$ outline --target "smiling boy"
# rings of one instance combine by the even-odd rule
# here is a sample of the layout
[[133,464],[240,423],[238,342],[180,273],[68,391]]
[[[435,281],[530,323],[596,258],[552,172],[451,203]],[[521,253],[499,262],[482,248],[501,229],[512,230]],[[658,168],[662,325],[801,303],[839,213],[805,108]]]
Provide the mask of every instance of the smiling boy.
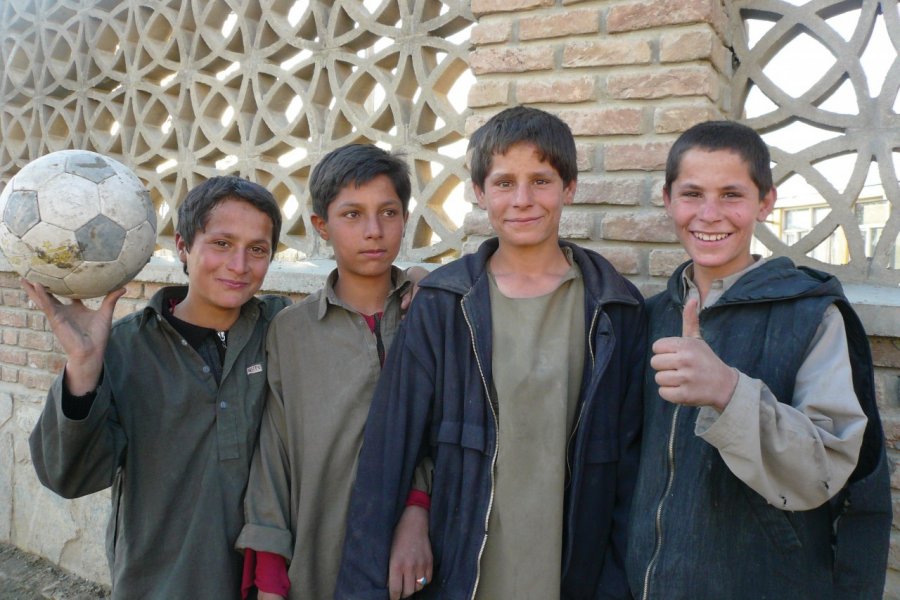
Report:
[[573,201],[578,173],[572,131],[557,117],[533,108],[515,107],[493,116],[470,140],[472,181],[476,199],[486,212],[497,237],[487,241],[474,253],[441,267],[426,277],[392,348],[372,403],[351,503],[336,598],[383,598],[386,594],[384,577],[394,525],[400,517],[416,464],[424,458],[434,462],[429,528],[434,556],[434,576],[416,598],[630,598],[624,573],[625,529],[637,464],[645,329],[643,303],[638,291],[597,254],[558,239],[562,208]]
[[50,389],[44,410],[30,438],[33,465],[42,483],[65,498],[80,497],[112,486],[112,507],[106,540],[114,598],[237,598],[242,557],[232,548],[243,524],[242,501],[265,398],[264,338],[269,322],[288,300],[272,296],[256,298],[277,245],[282,217],[274,197],[261,186],[236,177],[214,177],[192,189],[179,207],[175,243],[190,284],[163,288],[154,295],[144,309],[112,323],[113,310],[124,289],[107,294],[98,310],[89,310],[78,300],[62,305],[41,286],[22,281],[28,296],[45,314],[67,357],[65,368]]
[[880,598],[884,582],[891,509],[882,433],[874,398],[873,366],[864,330],[832,275],[796,266],[785,258],[762,259],[749,253],[754,227],[772,212],[776,198],[768,150],[758,133],[743,125],[724,121],[699,124],[686,131],[673,145],[667,163],[663,200],[678,237],[691,260],[677,268],[665,291],[648,301],[652,355],[645,385],[644,438],[629,541],[628,575],[636,597],[645,599]]

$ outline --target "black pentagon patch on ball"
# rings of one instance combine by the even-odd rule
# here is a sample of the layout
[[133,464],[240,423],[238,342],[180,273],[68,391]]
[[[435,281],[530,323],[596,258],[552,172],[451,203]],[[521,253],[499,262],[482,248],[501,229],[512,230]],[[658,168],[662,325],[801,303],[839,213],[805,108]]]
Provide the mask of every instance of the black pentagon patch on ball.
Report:
[[85,153],[66,158],[65,172],[80,176],[93,182],[98,184],[104,180],[115,175],[116,172],[103,157],[96,155]]
[[104,215],[98,215],[76,230],[75,235],[85,261],[113,261],[119,257],[127,232],[119,225]]
[[21,237],[40,221],[40,217],[38,205],[38,195],[36,191],[28,190],[18,190],[10,193],[3,215],[3,221],[16,236]]

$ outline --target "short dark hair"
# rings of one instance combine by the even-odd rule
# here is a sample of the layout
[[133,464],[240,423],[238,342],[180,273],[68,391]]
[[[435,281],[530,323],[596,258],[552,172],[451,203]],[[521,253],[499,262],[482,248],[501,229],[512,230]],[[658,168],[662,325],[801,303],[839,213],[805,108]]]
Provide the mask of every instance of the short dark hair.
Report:
[[483,190],[485,180],[492,166],[493,156],[497,154],[504,154],[514,145],[521,143],[532,144],[537,150],[542,161],[550,162],[560,176],[565,186],[577,180],[577,154],[573,135],[568,125],[558,117],[545,111],[530,107],[516,106],[504,110],[492,117],[472,134],[468,146],[470,153],[470,170],[473,183]]
[[[232,199],[245,202],[267,215],[272,221],[272,259],[277,249],[282,223],[281,211],[273,195],[266,189],[260,185],[236,176],[217,176],[209,179],[191,189],[179,206],[176,231],[184,241],[189,250],[198,231],[203,231],[209,221],[211,211],[224,200]],[[183,271],[187,273],[186,263]]]
[[704,122],[693,126],[680,135],[669,151],[667,160],[664,186],[667,193],[671,193],[671,186],[679,175],[681,162],[685,153],[692,149],[697,148],[709,151],[717,151],[724,150],[736,153],[749,166],[749,175],[759,191],[760,200],[773,188],[773,181],[768,147],[759,134],[751,128],[738,122],[721,120]]
[[403,212],[407,214],[411,191],[409,168],[401,155],[388,152],[372,144],[348,144],[331,151],[323,157],[313,169],[308,183],[313,212],[327,222],[327,208],[345,187],[352,184],[356,187],[362,186],[381,175],[388,176],[402,204]]

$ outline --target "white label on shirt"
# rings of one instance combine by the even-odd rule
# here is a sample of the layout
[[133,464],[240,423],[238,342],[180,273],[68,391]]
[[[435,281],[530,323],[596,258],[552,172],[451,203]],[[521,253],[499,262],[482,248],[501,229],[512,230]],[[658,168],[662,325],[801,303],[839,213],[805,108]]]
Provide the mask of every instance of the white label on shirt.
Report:
[[262,372],[262,368],[261,364],[255,364],[250,366],[246,369],[246,373],[249,375]]

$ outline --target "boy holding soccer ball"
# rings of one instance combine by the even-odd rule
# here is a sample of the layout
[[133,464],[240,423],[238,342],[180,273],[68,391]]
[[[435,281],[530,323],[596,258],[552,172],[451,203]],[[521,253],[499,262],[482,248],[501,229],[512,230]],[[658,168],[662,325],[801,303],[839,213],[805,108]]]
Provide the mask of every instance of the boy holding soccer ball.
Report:
[[107,545],[114,598],[236,598],[243,559],[232,549],[243,524],[242,501],[265,398],[264,338],[269,322],[289,300],[273,296],[256,298],[278,242],[282,216],[273,195],[259,185],[236,177],[215,177],[191,190],[179,208],[175,245],[188,277],[189,285],[160,289],[143,309],[112,324],[113,309],[125,290],[109,292],[96,312],[77,301],[64,305],[38,285],[21,281],[30,299],[44,312],[67,357],[66,366],[49,391],[46,406],[30,439],[33,463],[42,483],[63,497],[76,498],[113,486]]

